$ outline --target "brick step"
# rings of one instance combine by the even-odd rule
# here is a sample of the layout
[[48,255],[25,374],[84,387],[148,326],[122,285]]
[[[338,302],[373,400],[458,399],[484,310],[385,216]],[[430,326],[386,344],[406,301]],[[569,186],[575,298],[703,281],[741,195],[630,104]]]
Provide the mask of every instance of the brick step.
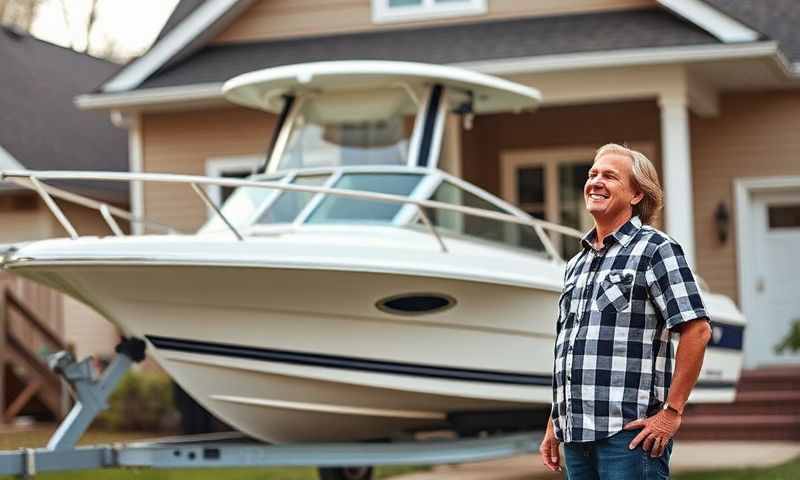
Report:
[[800,441],[800,415],[687,415],[676,438],[683,440],[751,440]]
[[763,391],[741,392],[737,394],[736,400],[732,403],[714,403],[692,404],[687,406],[686,414],[692,416],[701,415],[770,415],[774,414],[793,415],[800,415],[800,391]]
[[737,391],[742,392],[747,392],[763,390],[777,391],[778,390],[800,390],[800,367],[794,366],[778,366],[774,367],[765,367],[757,369],[743,370],[737,386]]

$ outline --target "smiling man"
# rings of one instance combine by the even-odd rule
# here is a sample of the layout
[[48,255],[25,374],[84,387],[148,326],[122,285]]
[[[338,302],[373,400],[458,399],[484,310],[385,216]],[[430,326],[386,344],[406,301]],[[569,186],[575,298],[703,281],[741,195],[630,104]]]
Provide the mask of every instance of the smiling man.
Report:
[[[650,226],[662,206],[662,192],[654,166],[642,153],[611,143],[598,150],[583,191],[586,207],[594,219],[595,228],[582,238],[582,250],[567,263],[563,293],[560,299],[555,352],[552,413],[540,451],[544,464],[553,471],[560,468],[559,443],[563,442],[567,475],[570,480],[668,479],[672,439],[680,426],[683,409],[699,374],[711,330],[699,288],[680,246],[664,233]],[[680,333],[677,353],[673,355],[671,335]]]

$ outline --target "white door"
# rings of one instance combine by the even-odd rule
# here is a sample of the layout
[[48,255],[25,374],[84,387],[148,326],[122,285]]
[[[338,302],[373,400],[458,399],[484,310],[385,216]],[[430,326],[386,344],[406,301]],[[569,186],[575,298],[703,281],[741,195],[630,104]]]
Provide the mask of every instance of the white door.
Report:
[[775,349],[787,335],[794,322],[800,322],[800,190],[769,193],[755,193],[752,198],[752,228],[753,242],[751,252],[753,278],[749,279],[751,291],[752,306],[747,313],[748,327],[745,334],[745,362],[748,367],[773,364],[800,363],[800,354],[792,354],[787,351],[778,354]]

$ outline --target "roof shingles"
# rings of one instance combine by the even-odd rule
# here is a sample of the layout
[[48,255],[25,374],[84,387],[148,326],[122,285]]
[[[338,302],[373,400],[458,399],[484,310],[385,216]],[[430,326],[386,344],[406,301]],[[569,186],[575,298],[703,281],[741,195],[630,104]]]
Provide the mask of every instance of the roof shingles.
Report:
[[288,64],[323,60],[370,59],[413,61],[441,64],[623,49],[711,44],[720,44],[717,39],[694,25],[660,9],[639,10],[520,19],[448,26],[337,35],[266,42],[207,46],[188,58],[152,75],[139,88],[162,87],[223,81],[244,72]]

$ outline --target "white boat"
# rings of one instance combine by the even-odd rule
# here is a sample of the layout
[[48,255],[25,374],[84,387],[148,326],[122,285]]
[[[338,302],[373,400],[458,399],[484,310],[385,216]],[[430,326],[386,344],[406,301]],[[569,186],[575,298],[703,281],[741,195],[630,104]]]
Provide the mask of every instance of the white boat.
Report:
[[[468,433],[541,427],[550,409],[555,320],[564,264],[558,253],[556,236],[580,236],[575,230],[534,219],[501,199],[444,171],[441,153],[447,115],[457,111],[467,123],[471,115],[529,109],[539,103],[538,91],[503,80],[455,68],[395,62],[353,61],[295,65],[249,73],[226,82],[224,90],[231,101],[280,114],[280,122],[264,171],[244,180],[157,174],[119,174],[96,172],[4,172],[2,177],[35,188],[47,201],[54,195],[99,209],[117,236],[80,238],[54,203],[51,208],[73,237],[24,244],[6,254],[3,266],[11,271],[52,286],[88,304],[128,334],[147,340],[149,354],[195,399],[220,419],[252,437],[274,443],[378,439],[442,428]],[[112,217],[130,215],[47,186],[48,179],[75,179],[190,183],[205,201],[204,185],[239,187],[223,206],[197,234],[122,236]],[[741,366],[743,318],[729,298],[705,292],[716,330],[692,402],[731,402]]]

